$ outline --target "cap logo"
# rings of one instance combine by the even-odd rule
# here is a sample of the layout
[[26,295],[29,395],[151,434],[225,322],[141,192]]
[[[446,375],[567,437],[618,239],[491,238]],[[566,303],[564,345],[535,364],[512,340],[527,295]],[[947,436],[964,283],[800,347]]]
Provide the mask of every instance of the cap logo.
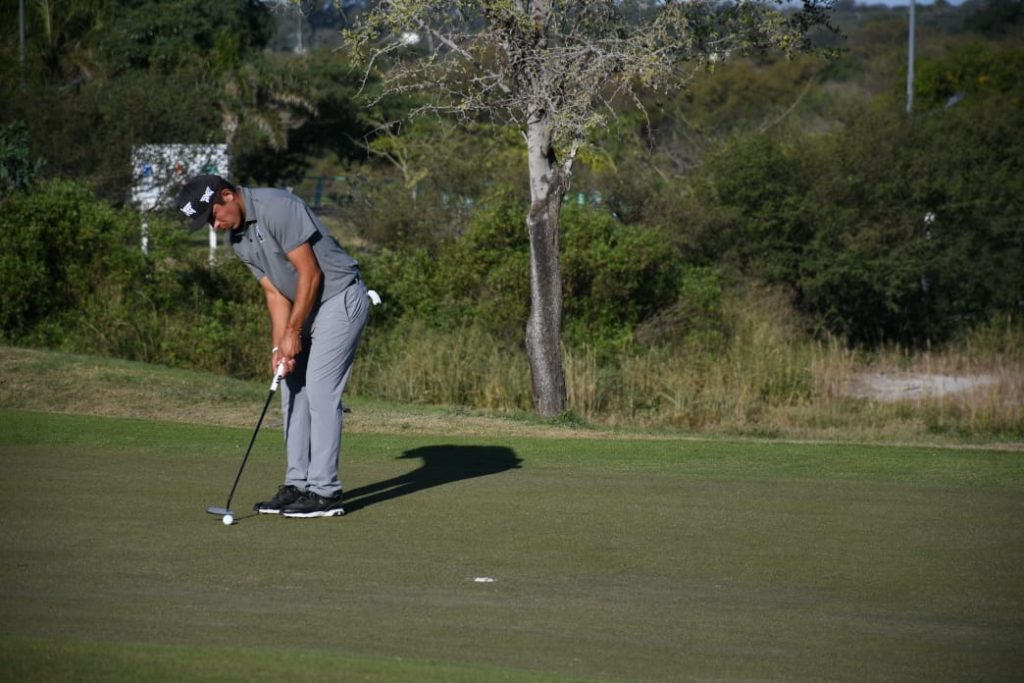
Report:
[[207,186],[205,191],[200,199],[201,202],[206,203],[210,203],[210,199],[214,192],[211,187]]
[[190,217],[196,214],[198,212],[192,206],[192,202],[188,202],[185,206],[180,209],[185,215]]

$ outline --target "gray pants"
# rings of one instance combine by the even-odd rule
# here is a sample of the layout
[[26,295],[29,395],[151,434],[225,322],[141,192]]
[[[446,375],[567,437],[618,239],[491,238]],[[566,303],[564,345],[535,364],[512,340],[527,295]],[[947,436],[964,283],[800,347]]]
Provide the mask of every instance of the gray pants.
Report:
[[319,304],[304,324],[302,352],[296,358],[295,369],[281,383],[287,457],[286,484],[324,496],[330,496],[341,490],[338,468],[343,424],[342,394],[349,378],[359,340],[369,316],[369,304],[366,288],[360,279],[344,291]]

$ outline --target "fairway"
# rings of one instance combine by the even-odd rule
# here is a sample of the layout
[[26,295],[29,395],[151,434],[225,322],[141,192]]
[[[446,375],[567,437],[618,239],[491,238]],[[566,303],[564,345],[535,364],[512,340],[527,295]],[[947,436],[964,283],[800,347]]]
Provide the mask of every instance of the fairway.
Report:
[[1,411],[0,458],[4,472],[0,492],[0,676],[5,680],[341,680],[404,681],[694,680],[851,681],[1019,680],[1024,654],[1024,466],[1021,453],[970,449],[710,441],[346,434],[342,469],[350,514],[336,519],[292,520],[250,514],[252,503],[274,491],[283,471],[279,429],[262,431],[234,500],[237,523],[229,529],[203,510],[223,504],[250,435],[249,429]]

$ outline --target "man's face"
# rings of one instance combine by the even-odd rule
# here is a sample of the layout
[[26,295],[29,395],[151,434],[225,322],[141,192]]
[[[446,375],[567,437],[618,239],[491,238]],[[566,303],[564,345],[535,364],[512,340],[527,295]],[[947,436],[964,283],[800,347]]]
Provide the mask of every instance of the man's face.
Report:
[[220,203],[214,203],[211,210],[210,223],[215,230],[233,230],[239,228],[244,220],[244,205],[241,195],[223,188],[219,193]]

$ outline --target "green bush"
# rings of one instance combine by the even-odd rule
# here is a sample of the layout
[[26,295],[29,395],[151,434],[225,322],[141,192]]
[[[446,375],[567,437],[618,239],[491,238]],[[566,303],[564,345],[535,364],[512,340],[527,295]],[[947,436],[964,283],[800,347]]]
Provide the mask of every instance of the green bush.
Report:
[[719,152],[711,156],[693,180],[693,190],[704,209],[697,231],[698,251],[706,260],[771,283],[794,284],[799,276],[804,248],[815,233],[803,203],[812,180],[807,173],[807,147],[788,143],[783,139],[772,135],[758,134],[738,137]]
[[[530,301],[529,243],[525,222],[525,205],[515,192],[499,189],[476,209],[463,235],[442,242],[432,248],[415,246],[385,250],[362,259],[368,282],[379,289],[389,302],[380,322],[386,325],[415,319],[444,330],[459,327],[471,320],[507,344],[521,344]],[[625,225],[606,212],[585,206],[567,205],[563,208],[561,241],[565,339],[568,344],[586,343],[603,350],[613,350],[631,341],[635,327],[676,300],[679,286],[677,262],[662,233],[657,229]]]
[[678,266],[663,234],[656,228],[625,225],[605,211],[577,205],[568,205],[562,210],[561,264],[562,270],[566,339],[569,344],[587,343],[601,352],[614,350],[630,343],[636,326],[674,303],[678,294]]
[[1019,97],[999,95],[910,119],[895,111],[873,110],[824,147],[806,209],[815,226],[815,238],[806,250],[797,285],[804,309],[819,316],[827,328],[856,341],[919,344],[948,340],[998,314],[1020,315],[1024,301],[1024,225],[1020,220],[1024,208],[1024,147],[1019,132],[1024,123]]
[[463,234],[428,246],[408,245],[385,249],[361,258],[365,279],[381,292],[386,302],[375,319],[376,326],[420,320],[439,329],[453,329],[473,321],[507,342],[521,342],[529,301],[529,246],[524,217],[525,206],[511,190],[499,188],[474,210]]
[[694,253],[700,262],[790,289],[800,310],[809,315],[813,326],[862,345],[893,343],[920,345],[952,339],[997,314],[1020,315],[1024,300],[1024,225],[1024,142],[1018,132],[1024,127],[1024,102],[1019,88],[1011,93],[993,92],[912,117],[886,100],[850,113],[848,127],[825,134],[800,133],[793,137],[743,136],[709,159],[688,187],[693,193],[694,240],[684,248]]
[[726,329],[723,311],[724,307],[725,284],[721,275],[717,270],[704,266],[687,266],[681,270],[677,287],[677,298],[674,304],[661,310],[638,326],[635,337],[642,347],[661,347],[684,352],[693,351],[703,354],[713,354],[724,346]]
[[15,339],[25,334],[36,325],[62,312],[79,310],[106,288],[121,288],[143,279],[146,272],[146,262],[139,247],[139,219],[129,212],[119,211],[96,199],[82,186],[67,182],[48,182],[40,185],[37,191],[16,194],[5,200],[0,215],[0,282],[4,295],[0,301],[0,323],[5,337]]
[[150,218],[150,256],[143,255],[140,246],[140,217],[136,212],[114,209],[80,185],[57,181],[40,183],[33,191],[17,194],[5,200],[0,215],[0,284],[5,295],[0,300],[0,322],[4,341],[213,371],[238,376],[264,376],[266,371],[268,325],[260,291],[248,270],[233,257],[211,270],[207,265],[205,252],[188,246],[181,228]]
[[974,42],[952,50],[941,58],[923,60],[916,72],[915,85],[915,105],[927,110],[945,106],[954,95],[973,100],[998,93],[1019,92],[1024,82],[1024,49],[1018,47],[999,49],[993,49],[980,42]]
[[33,158],[30,149],[28,127],[24,122],[16,122],[9,125],[0,125],[0,199],[15,191],[27,190],[35,180],[43,164],[41,159]]

